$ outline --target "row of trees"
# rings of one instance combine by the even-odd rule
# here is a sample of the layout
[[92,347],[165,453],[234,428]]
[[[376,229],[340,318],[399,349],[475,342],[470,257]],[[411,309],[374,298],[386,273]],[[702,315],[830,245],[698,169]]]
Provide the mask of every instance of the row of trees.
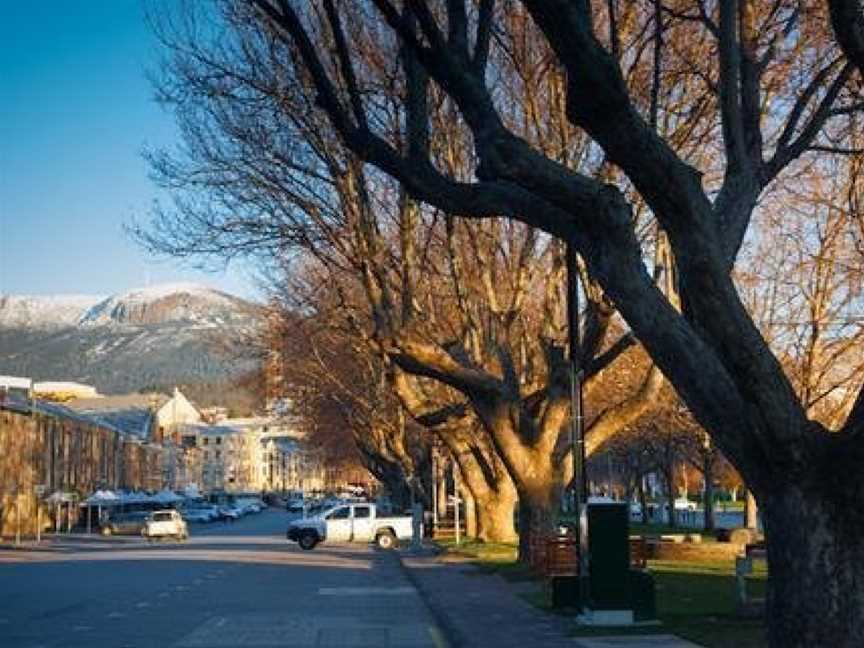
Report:
[[[858,645],[864,642],[864,472],[864,400],[860,388],[862,18],[860,1],[656,0],[637,2],[447,0],[296,3],[286,0],[222,1],[212,8],[175,13],[160,31],[169,53],[158,92],[174,109],[186,143],[180,154],[150,156],[155,176],[175,192],[176,202],[139,235],[153,248],[174,255],[254,255],[269,262],[282,288],[288,326],[308,352],[300,386],[315,418],[335,413],[351,426],[362,453],[379,474],[396,471],[421,492],[425,443],[433,436],[448,448],[478,505],[479,534],[492,539],[512,536],[512,503],[518,498],[521,529],[549,525],[573,470],[566,458],[572,361],[585,382],[588,453],[644,421],[668,380],[691,416],[741,474],[760,502],[768,537],[770,635],[773,646]],[[566,296],[582,298],[580,344],[567,341]]]

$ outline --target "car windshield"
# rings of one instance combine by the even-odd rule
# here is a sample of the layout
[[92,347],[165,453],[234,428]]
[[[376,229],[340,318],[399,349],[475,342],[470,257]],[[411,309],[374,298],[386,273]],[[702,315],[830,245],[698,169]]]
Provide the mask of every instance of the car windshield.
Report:
[[347,519],[350,514],[350,507],[341,507],[330,512],[325,518],[331,520],[342,519]]
[[172,519],[172,515],[169,513],[155,513],[152,519],[155,521],[169,521]]

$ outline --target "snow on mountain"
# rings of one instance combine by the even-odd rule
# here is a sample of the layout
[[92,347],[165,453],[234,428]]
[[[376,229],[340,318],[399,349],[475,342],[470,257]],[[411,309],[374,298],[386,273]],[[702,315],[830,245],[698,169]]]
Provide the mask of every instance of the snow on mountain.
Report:
[[175,283],[135,289],[109,297],[91,306],[80,318],[78,324],[84,327],[124,324],[129,325],[144,325],[174,322],[191,322],[221,324],[226,322],[239,323],[248,317],[249,305],[239,299],[226,294],[197,284],[185,283]]
[[0,295],[0,328],[59,328],[76,325],[83,312],[90,308],[105,297],[99,296],[83,295],[38,296],[20,295]]
[[32,297],[26,296],[0,296],[0,373],[29,376],[39,380],[74,380],[94,385],[103,393],[133,391],[150,385],[221,380],[252,369],[256,364],[246,348],[250,334],[262,323],[260,307],[244,300],[197,284],[166,284],[131,290],[107,297],[89,296]]

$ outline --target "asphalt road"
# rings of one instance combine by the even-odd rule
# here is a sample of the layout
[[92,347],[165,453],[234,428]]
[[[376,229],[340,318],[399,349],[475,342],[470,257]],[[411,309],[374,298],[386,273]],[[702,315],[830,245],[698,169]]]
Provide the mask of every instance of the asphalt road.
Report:
[[194,525],[187,543],[166,542],[150,545],[139,538],[74,537],[51,544],[50,550],[16,551],[0,549],[0,645],[4,648],[70,647],[153,648],[258,647],[336,647],[369,648],[439,646],[445,645],[421,598],[405,577],[395,555],[356,545],[321,546],[308,553],[283,540],[288,516],[273,509],[229,524]]

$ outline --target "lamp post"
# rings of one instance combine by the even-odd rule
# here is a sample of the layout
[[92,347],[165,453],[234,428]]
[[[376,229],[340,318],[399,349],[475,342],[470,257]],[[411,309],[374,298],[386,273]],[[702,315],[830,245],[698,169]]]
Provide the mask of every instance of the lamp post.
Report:
[[583,377],[581,351],[581,336],[579,318],[579,295],[578,274],[576,250],[570,242],[566,245],[567,292],[567,313],[569,344],[569,360],[571,411],[570,442],[572,467],[573,467],[572,492],[573,507],[576,514],[576,532],[579,543],[579,574],[584,598],[585,585],[589,572],[587,510],[583,511],[587,501],[587,481],[585,471],[584,420],[583,411]]

